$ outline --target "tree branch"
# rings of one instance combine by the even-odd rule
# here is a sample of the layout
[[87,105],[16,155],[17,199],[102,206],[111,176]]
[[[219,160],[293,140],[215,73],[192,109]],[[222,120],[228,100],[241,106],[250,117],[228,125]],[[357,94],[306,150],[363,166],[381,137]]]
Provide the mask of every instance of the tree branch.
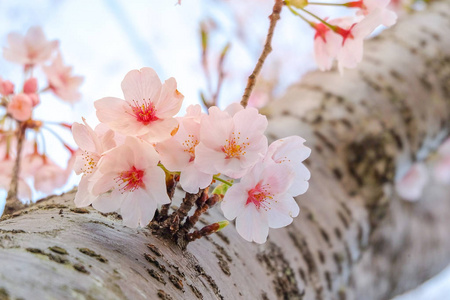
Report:
[[267,57],[272,50],[271,44],[275,28],[277,22],[280,18],[280,14],[283,6],[283,0],[275,0],[275,4],[274,4],[272,13],[269,17],[270,21],[270,24],[264,47],[262,52],[252,73],[248,78],[247,86],[246,87],[240,103],[244,107],[246,107],[248,103],[248,100],[255,85],[257,77],[259,74]]

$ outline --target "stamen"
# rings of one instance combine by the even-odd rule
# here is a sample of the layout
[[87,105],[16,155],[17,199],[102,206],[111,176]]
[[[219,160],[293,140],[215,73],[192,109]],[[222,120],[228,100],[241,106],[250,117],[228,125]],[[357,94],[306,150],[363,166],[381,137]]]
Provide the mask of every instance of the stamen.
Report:
[[143,177],[145,173],[143,170],[138,170],[134,165],[129,171],[125,171],[118,174],[120,175],[115,178],[114,178],[116,183],[119,187],[119,192],[120,190],[122,194],[125,192],[133,192],[138,189],[141,188],[145,188],[145,185],[143,181]]
[[92,156],[90,152],[86,151],[83,151],[85,152],[81,154],[82,158],[83,161],[85,162],[83,167],[81,171],[85,174],[92,174],[97,165],[97,160]]
[[250,145],[248,141],[248,137],[246,138],[246,142],[241,141],[241,136],[240,138],[241,133],[239,131],[236,135],[234,131],[231,135],[230,139],[226,139],[226,143],[227,144],[222,147],[222,151],[226,154],[226,159],[233,158],[238,158],[238,159],[246,154],[246,150],[245,152],[246,147]]
[[183,151],[188,153],[191,155],[190,162],[192,162],[195,158],[195,147],[199,144],[199,140],[193,135],[188,135],[188,137],[182,144],[182,145],[184,148],[184,150]]
[[250,205],[248,204],[252,203],[255,205],[258,210],[262,208],[266,211],[270,210],[273,198],[274,195],[268,190],[270,190],[270,186],[269,184],[261,185],[261,183],[258,183],[254,188],[249,191],[248,192],[248,196],[247,200],[246,205]]
[[132,113],[127,113],[135,117],[137,121],[142,123],[145,125],[147,125],[159,119],[156,115],[156,111],[155,107],[151,101],[150,100],[146,101],[144,98],[141,105],[136,100],[132,100],[133,104],[129,104],[131,109],[132,109]]

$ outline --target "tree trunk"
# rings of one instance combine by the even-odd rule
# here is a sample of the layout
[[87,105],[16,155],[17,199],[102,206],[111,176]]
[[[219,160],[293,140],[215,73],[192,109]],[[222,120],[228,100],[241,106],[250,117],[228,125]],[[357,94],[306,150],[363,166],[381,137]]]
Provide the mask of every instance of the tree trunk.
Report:
[[[433,183],[429,184],[422,199],[416,203],[405,202],[397,197],[393,190],[393,181],[397,169],[412,159],[421,159],[446,136],[449,129],[450,87],[450,3],[442,1],[433,4],[425,11],[410,16],[390,30],[366,43],[364,61],[356,71],[347,71],[342,77],[336,72],[325,73],[315,72],[306,75],[300,83],[290,88],[285,96],[269,108],[269,136],[274,139],[296,134],[305,137],[313,152],[308,164],[312,177],[308,192],[297,199],[301,209],[300,216],[286,229],[271,230],[268,243],[261,245],[249,243],[238,236],[232,224],[218,234],[191,243],[184,252],[171,242],[157,238],[147,229],[131,229],[123,226],[117,214],[101,214],[91,208],[77,209],[73,206],[74,191],[61,196],[49,197],[26,209],[2,218],[0,225],[0,299],[154,299],[158,296],[163,299],[387,299],[414,287],[443,269],[450,261],[450,240],[447,235],[450,218],[449,188]],[[201,221],[206,224],[224,219],[219,209],[214,209]]]

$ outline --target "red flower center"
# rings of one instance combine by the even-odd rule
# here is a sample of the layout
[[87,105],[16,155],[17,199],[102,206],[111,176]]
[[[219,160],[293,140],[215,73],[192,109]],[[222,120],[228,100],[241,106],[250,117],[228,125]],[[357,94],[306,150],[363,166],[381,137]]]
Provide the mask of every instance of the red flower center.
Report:
[[147,125],[159,119],[156,115],[156,111],[155,107],[151,101],[145,101],[144,99],[142,104],[140,104],[134,100],[133,101],[133,105],[130,104],[131,110],[132,108],[132,113],[135,117],[137,121],[142,123],[145,125]]
[[[258,210],[262,207],[266,211],[270,209],[270,202],[273,198],[273,196],[266,187],[261,185],[261,183],[258,183],[254,188],[249,191],[248,192],[248,196],[247,200],[246,205],[253,203],[256,207]],[[268,184],[265,185],[268,186]]]
[[119,190],[123,192],[127,191],[128,192],[132,192],[140,188],[145,188],[145,183],[144,185],[143,179],[145,172],[142,170],[137,169],[134,165],[130,170],[119,173],[119,174],[120,175],[115,178],[116,182],[119,186]]

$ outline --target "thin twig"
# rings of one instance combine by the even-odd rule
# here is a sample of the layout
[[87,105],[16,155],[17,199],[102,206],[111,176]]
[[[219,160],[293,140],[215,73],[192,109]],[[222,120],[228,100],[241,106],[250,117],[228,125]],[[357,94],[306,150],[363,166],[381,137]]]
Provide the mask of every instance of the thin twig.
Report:
[[246,86],[244,94],[241,101],[241,105],[245,107],[247,106],[248,100],[255,85],[257,76],[258,76],[267,57],[272,50],[271,44],[274,32],[275,27],[277,22],[280,18],[280,14],[283,6],[283,0],[275,0],[275,4],[274,4],[272,13],[269,17],[270,21],[270,25],[263,50],[254,69],[252,74],[248,78],[247,86]]

